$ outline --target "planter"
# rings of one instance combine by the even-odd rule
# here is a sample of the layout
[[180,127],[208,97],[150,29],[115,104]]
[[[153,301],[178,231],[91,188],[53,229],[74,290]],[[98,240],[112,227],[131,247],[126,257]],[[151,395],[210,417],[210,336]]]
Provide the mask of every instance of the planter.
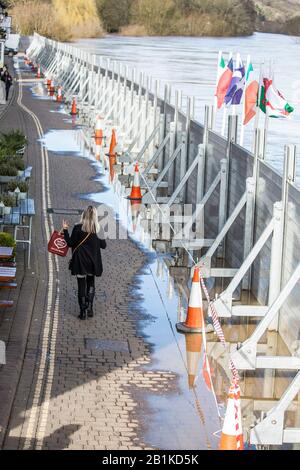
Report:
[[12,181],[15,181],[16,177],[17,176],[1,176],[0,174],[0,183],[8,183]]
[[3,214],[5,215],[9,215],[11,212],[11,207],[6,207],[6,205],[3,209]]
[[27,192],[20,192],[18,195],[18,200],[23,200],[27,198]]
[[22,170],[18,170],[18,177],[22,177],[24,175],[24,171]]

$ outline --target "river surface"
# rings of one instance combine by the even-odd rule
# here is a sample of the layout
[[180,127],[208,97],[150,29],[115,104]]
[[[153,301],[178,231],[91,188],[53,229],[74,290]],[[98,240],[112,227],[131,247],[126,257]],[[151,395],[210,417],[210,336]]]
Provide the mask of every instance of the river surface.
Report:
[[[264,62],[264,68],[268,76],[270,67],[274,72],[274,78],[276,86],[290,103],[295,107],[295,111],[290,119],[286,120],[271,119],[269,123],[267,155],[267,159],[277,170],[281,171],[285,144],[295,144],[300,146],[300,38],[273,34],[256,33],[249,37],[225,38],[158,37],[128,37],[110,36],[100,39],[87,39],[78,41],[77,45],[91,53],[111,58],[147,74],[161,81],[161,90],[166,82],[172,85],[173,91],[172,96],[174,100],[174,89],[180,89],[183,93],[183,111],[185,108],[186,96],[195,96],[195,116],[197,120],[203,122],[205,104],[213,104],[218,58],[218,51],[222,50],[226,59],[230,51],[234,54],[240,53],[244,63],[249,53],[254,67],[254,78],[259,79],[260,64]],[[250,149],[252,145],[254,118],[247,127],[245,137],[245,146]],[[217,131],[221,131],[223,109],[217,115]],[[264,115],[260,112],[260,126],[264,126]],[[300,159],[298,159],[297,174],[300,175]],[[241,109],[236,110],[240,115]]]

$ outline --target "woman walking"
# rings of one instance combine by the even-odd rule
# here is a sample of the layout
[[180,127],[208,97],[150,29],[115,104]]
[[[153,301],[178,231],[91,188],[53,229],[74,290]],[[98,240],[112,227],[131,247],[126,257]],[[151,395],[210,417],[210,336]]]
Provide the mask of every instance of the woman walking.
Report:
[[8,100],[10,88],[12,86],[13,82],[13,80],[11,76],[8,71],[9,70],[5,70],[1,79],[4,82],[6,91],[6,101]]
[[80,314],[78,318],[82,320],[86,319],[86,316],[93,317],[93,303],[95,295],[95,276],[98,277],[102,275],[103,269],[100,249],[106,249],[106,242],[103,238],[99,238],[100,227],[96,207],[90,206],[83,212],[80,223],[75,225],[72,232],[71,238],[68,231],[69,225],[67,221],[63,220],[64,237],[68,246],[72,248],[72,257],[70,263],[71,274],[77,277],[78,289],[78,300],[80,308]]

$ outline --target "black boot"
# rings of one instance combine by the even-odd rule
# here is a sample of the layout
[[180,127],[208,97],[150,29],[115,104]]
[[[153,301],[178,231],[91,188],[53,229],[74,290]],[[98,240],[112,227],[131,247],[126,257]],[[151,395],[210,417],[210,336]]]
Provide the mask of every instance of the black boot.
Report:
[[93,309],[93,305],[95,294],[95,289],[94,287],[90,287],[89,292],[88,290],[86,301],[87,299],[87,313],[88,317],[93,317],[94,315]]
[[79,304],[80,308],[80,315],[78,317],[79,319],[84,320],[86,319],[87,312],[87,308],[86,299],[85,297],[78,297]]

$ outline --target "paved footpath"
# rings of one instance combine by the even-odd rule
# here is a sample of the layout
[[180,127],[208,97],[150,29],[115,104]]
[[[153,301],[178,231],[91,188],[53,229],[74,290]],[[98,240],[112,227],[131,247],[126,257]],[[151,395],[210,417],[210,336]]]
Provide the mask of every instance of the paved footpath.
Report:
[[[0,334],[5,331],[8,342],[7,365],[0,368],[0,426],[0,445],[5,449],[138,449],[150,447],[143,440],[144,429],[140,419],[145,404],[137,390],[152,390],[167,384],[170,378],[167,373],[144,370],[144,365],[150,362],[149,346],[135,328],[139,312],[128,311],[128,304],[133,300],[138,301],[135,278],[147,261],[146,257],[131,240],[109,240],[107,250],[103,251],[104,275],[97,282],[96,316],[85,322],[78,320],[76,280],[69,275],[66,259],[57,259],[48,253],[46,248],[49,235],[53,226],[60,228],[61,218],[47,213],[48,207],[65,208],[84,208],[87,204],[78,198],[79,194],[99,191],[99,183],[94,182],[95,170],[86,159],[69,156],[56,155],[43,148],[37,140],[50,129],[72,129],[64,114],[56,112],[57,104],[48,100],[33,99],[27,80],[33,76],[21,69],[23,86],[16,86],[13,101],[5,116],[0,122],[0,131],[18,128],[26,132],[29,142],[26,158],[34,170],[29,193],[35,197],[37,214],[34,220],[32,268],[25,273],[20,290],[19,302],[15,311],[5,314],[7,321],[0,324]],[[113,350],[89,349],[88,338],[115,341]],[[69,216],[70,223],[75,223],[78,219]]]

